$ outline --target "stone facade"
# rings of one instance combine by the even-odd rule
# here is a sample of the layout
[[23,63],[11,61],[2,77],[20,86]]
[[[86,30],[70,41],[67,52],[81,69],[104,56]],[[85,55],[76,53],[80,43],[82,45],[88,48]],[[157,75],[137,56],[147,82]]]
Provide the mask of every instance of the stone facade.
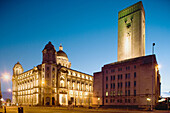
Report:
[[113,63],[104,65],[101,71],[94,73],[94,88],[93,93],[94,97],[93,102],[97,105],[122,107],[145,108],[156,104],[160,95],[160,76],[158,66],[155,55],[145,56],[145,14],[143,6],[141,1],[119,12],[118,23],[118,61]]
[[39,65],[25,72],[24,71],[21,64],[19,62],[15,64],[14,69],[13,67],[12,90],[13,88],[12,96],[12,100],[13,104],[32,105],[68,105],[69,100],[72,104],[77,105],[89,106],[92,102],[93,90],[93,76],[74,70],[70,68],[71,64],[68,60],[68,58],[66,54],[63,50],[63,48],[60,44],[59,51],[56,52],[56,51],[53,45],[52,45],[50,41],[45,47],[42,52],[43,54],[43,59],[42,64]]
[[123,60],[137,57],[146,55],[145,54],[145,14],[144,9],[142,3],[143,2],[139,2],[119,12],[118,19],[118,61],[119,61]]
[[[115,106],[123,107],[124,106],[128,107],[129,106],[141,108],[146,107],[150,105],[152,101],[148,101],[147,98],[152,99],[152,83],[153,85],[153,105],[155,105],[158,101],[158,99],[160,95],[160,76],[158,66],[155,55],[152,55],[148,56],[144,56],[113,63],[105,65],[102,67],[102,71],[100,72],[94,73],[94,98],[96,98],[95,103],[96,104],[100,103],[100,105]],[[153,84],[152,82],[153,79]]]

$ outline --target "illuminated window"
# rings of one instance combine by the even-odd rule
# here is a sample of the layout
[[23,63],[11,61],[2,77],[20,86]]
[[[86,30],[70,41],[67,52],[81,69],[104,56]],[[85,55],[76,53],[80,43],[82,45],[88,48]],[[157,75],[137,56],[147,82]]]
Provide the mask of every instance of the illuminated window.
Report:
[[106,92],[106,96],[108,96],[108,92]]
[[92,87],[90,85],[90,91],[92,91]]
[[73,89],[75,89],[75,82],[73,82]]
[[60,82],[60,87],[64,87],[64,81],[62,79]]
[[84,78],[84,75],[82,75],[82,78]]
[[86,79],[88,79],[88,76],[86,76]]
[[84,90],[84,85],[82,83],[82,90]]
[[80,90],[80,84],[78,82],[77,87],[77,89]]
[[87,84],[86,87],[86,91],[90,90],[87,88],[89,88]]

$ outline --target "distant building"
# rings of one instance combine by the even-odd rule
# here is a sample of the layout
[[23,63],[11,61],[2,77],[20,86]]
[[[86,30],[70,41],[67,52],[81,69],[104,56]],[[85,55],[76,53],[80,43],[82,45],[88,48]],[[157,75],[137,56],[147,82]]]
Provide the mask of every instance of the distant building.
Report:
[[[160,84],[161,86],[160,80],[160,76],[158,66],[155,55],[152,55],[148,56],[144,56],[117,62],[109,64],[104,65],[102,68],[101,72],[94,73],[94,95],[96,103],[95,104],[110,106],[119,107],[131,107],[142,108],[151,105],[152,93],[152,84],[153,84],[153,105],[155,105],[158,101],[158,99],[160,95]],[[153,83],[152,83],[152,79],[153,79]],[[99,99],[101,100],[96,100]]]
[[13,89],[12,94],[12,104],[33,105],[68,105],[69,101],[73,103],[75,105],[91,105],[92,101],[93,89],[93,76],[74,70],[70,68],[72,64],[68,61],[68,57],[64,51],[63,52],[63,48],[60,44],[59,51],[56,52],[56,51],[53,45],[52,45],[50,41],[45,47],[42,52],[43,54],[43,59],[42,64],[38,65],[32,69],[29,70],[25,72],[24,71],[21,64],[18,61],[13,68],[12,89]]
[[145,14],[142,2],[139,2],[119,12],[118,25],[118,61],[113,63],[107,64],[103,66],[101,71],[94,73],[94,94],[93,92],[94,98],[94,104],[99,105],[119,107],[123,107],[144,108],[152,105],[154,106],[158,101],[160,94],[160,76],[158,66],[158,64],[156,60],[156,56],[154,55],[145,56]]

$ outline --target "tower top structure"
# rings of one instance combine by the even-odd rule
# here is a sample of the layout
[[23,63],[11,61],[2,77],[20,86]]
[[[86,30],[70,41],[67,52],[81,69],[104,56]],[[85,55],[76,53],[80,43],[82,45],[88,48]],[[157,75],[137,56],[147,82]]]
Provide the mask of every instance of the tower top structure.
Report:
[[118,61],[124,60],[137,57],[144,56],[145,56],[145,12],[141,1],[131,6],[120,11],[118,15]]

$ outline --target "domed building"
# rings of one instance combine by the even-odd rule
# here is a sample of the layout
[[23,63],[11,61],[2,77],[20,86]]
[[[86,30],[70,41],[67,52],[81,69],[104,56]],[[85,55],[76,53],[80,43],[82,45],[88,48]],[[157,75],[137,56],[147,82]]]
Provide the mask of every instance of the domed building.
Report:
[[62,44],[61,46],[60,44],[59,51],[57,51],[57,55],[56,56],[57,60],[57,64],[61,64],[59,65],[64,66],[68,68],[71,68],[71,62],[68,61],[68,56],[67,55],[63,50]]
[[13,90],[12,95],[12,100],[13,104],[24,105],[66,105],[71,104],[76,105],[87,106],[91,105],[92,101],[93,91],[93,76],[90,75],[76,70],[71,69],[71,62],[69,62],[67,54],[63,51],[63,49],[62,45],[59,46],[59,50],[57,52],[54,46],[50,41],[45,47],[42,52],[43,54],[42,64],[38,65],[33,68],[29,70],[24,72],[22,66],[18,61],[14,66],[13,70],[12,87]]

